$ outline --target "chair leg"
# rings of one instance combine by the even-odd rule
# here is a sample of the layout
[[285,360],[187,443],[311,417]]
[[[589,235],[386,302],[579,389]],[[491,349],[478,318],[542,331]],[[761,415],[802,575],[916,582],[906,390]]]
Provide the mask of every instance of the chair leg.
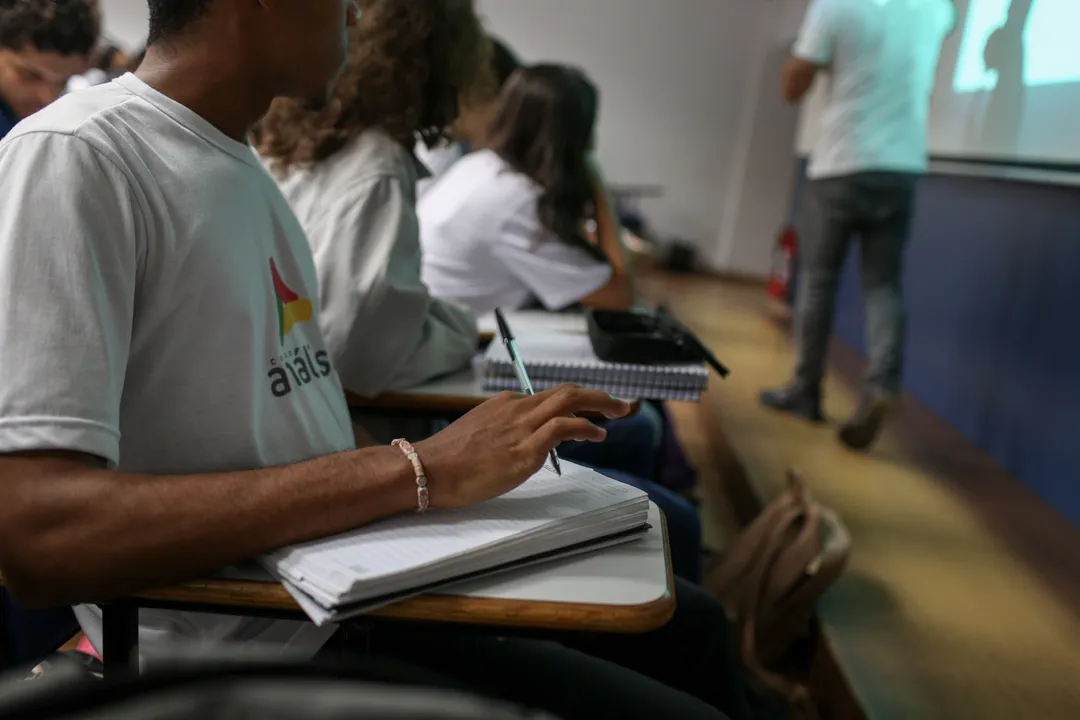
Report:
[[102,658],[105,680],[112,680],[123,677],[138,667],[138,606],[124,603],[102,605],[103,621],[103,639]]

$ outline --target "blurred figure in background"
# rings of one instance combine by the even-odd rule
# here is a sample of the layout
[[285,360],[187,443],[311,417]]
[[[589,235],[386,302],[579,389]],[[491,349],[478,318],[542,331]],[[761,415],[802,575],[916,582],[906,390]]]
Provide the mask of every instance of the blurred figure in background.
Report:
[[0,138],[4,137],[18,122],[53,102],[64,92],[71,77],[85,72],[91,65],[91,54],[98,41],[100,29],[100,14],[97,0],[0,0]]
[[439,143],[456,118],[459,92],[467,97],[474,87],[489,85],[489,46],[471,0],[360,0],[361,19],[352,30],[348,66],[328,107],[315,112],[292,100],[277,100],[252,136],[258,150],[302,224],[314,252],[320,291],[320,321],[333,361],[347,389],[366,397],[416,385],[432,377],[466,367],[478,348],[476,314],[456,302],[433,298],[421,281],[420,230],[416,212],[416,186],[422,170],[412,151],[418,134],[429,144]]
[[821,388],[839,278],[852,236],[861,238],[861,271],[866,307],[869,364],[864,395],[854,415],[840,429],[840,439],[852,449],[865,449],[874,442],[899,393],[906,324],[901,287],[903,256],[913,214],[917,178],[927,169],[927,127],[930,99],[943,40],[956,24],[955,9],[949,0],[812,0],[782,80],[782,92],[789,103],[803,100],[820,71],[830,74],[829,97],[808,171],[810,181],[800,209],[800,280],[798,284],[797,359],[793,381],[786,387],[761,393],[763,405],[821,422]]
[[[483,315],[496,309],[517,310],[538,302],[549,311],[579,305],[628,311],[635,303],[635,293],[620,229],[602,190],[603,182],[591,157],[599,100],[597,88],[577,69],[555,65],[536,65],[514,71],[502,94],[493,124],[473,115],[475,138],[484,134],[486,149],[474,150],[456,162],[419,201],[419,210],[425,281],[434,296],[453,298]],[[580,443],[565,443],[559,451],[565,458],[606,471],[620,471],[619,479],[646,490],[668,516],[674,565],[679,576],[698,581],[701,567],[701,527],[695,507],[654,480],[660,467],[661,417],[646,403],[636,416],[604,423],[609,437],[592,449]],[[596,240],[586,236],[586,217],[596,220]]]
[[594,195],[599,178],[589,156],[593,146],[599,99],[597,88],[577,69],[553,65],[538,65],[516,71],[503,91],[500,108],[485,149],[475,151],[457,162],[419,202],[425,282],[436,296],[456,299],[483,315],[496,309],[517,310],[537,301],[549,310],[560,310],[575,304],[608,309],[629,310],[636,301],[629,266],[614,217],[605,212],[598,243],[590,242],[584,231],[585,219],[596,214]]
[[491,68],[494,81],[460,97],[458,117],[448,133],[447,141],[429,148],[423,141],[417,144],[417,156],[430,172],[432,177],[421,180],[418,188],[420,196],[458,160],[470,151],[486,147],[489,131],[499,107],[499,94],[513,73],[523,65],[516,55],[500,40],[489,36],[491,51]]

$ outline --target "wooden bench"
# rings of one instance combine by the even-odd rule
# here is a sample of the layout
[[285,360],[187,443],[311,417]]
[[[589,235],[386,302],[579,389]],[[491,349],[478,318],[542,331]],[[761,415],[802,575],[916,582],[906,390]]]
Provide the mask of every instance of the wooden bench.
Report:
[[779,491],[787,466],[802,467],[816,496],[841,514],[853,536],[854,550],[848,571],[818,606],[823,642],[814,671],[815,692],[829,718],[915,718],[922,720],[969,718],[1078,718],[1080,709],[1080,532],[918,403],[909,399],[874,451],[864,455],[848,451],[835,441],[835,419],[845,418],[857,402],[852,381],[859,377],[860,364],[849,349],[835,348],[832,358],[841,360],[827,382],[829,427],[816,427],[760,408],[757,391],[785,381],[791,369],[792,349],[787,330],[769,320],[764,289],[684,278],[659,285],[676,312],[734,368],[721,393],[710,393],[703,419],[712,425],[717,461],[725,470],[724,488],[744,521]]

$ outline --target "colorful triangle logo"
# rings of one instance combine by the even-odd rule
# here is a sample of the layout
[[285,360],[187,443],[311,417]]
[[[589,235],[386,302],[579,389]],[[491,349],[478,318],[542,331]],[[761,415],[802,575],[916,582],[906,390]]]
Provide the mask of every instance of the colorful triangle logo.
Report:
[[276,304],[279,326],[279,336],[281,343],[297,323],[311,321],[314,314],[313,304],[310,299],[302,298],[285,284],[281,278],[275,263],[271,257],[270,267],[276,298]]

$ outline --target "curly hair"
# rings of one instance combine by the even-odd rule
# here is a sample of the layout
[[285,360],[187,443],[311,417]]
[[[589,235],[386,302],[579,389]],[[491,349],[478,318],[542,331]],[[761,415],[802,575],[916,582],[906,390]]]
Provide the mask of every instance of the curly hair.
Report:
[[18,50],[29,45],[40,51],[53,52],[66,56],[77,55],[88,55],[98,42],[100,29],[100,12],[97,0],[0,0],[0,47]]
[[360,18],[351,31],[348,66],[336,87],[330,103],[322,110],[310,110],[294,100],[278,99],[250,135],[254,145],[276,171],[318,163],[335,154],[364,131],[377,128],[411,150],[417,134],[431,147],[441,141],[458,112],[458,99],[492,83],[490,45],[472,0],[359,0]]

